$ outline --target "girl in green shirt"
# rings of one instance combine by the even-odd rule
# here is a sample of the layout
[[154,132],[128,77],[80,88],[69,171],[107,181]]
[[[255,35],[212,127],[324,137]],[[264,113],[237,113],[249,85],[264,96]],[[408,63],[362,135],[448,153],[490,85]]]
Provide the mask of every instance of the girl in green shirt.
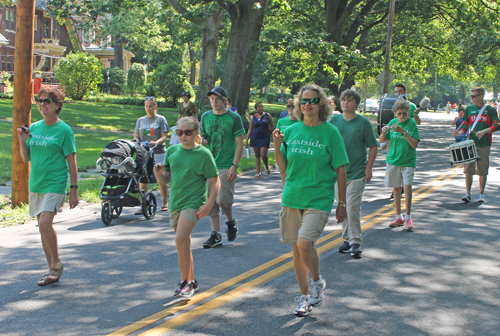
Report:
[[[217,197],[220,187],[220,182],[215,161],[210,151],[201,145],[201,138],[199,134],[199,122],[192,117],[185,117],[178,120],[176,133],[181,143],[168,147],[165,157],[164,164],[156,164],[154,170],[158,182],[165,185],[170,182],[170,224],[174,227],[176,245],[178,252],[178,259],[181,277],[175,296],[190,298],[198,289],[198,285],[194,277],[193,258],[190,246],[191,238],[191,233],[200,218],[208,215]],[[209,180],[211,186],[207,200],[207,180]]]

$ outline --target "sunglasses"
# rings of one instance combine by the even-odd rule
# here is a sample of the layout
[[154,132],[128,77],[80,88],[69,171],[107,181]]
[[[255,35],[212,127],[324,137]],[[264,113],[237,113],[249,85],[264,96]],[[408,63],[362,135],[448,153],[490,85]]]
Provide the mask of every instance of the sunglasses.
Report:
[[186,136],[191,136],[193,134],[194,130],[193,129],[179,130],[179,129],[174,132],[179,136],[179,137],[183,135],[184,134],[186,134]]
[[471,95],[471,98],[475,98],[481,95]]
[[153,96],[148,96],[144,98],[146,99],[145,100],[151,99],[155,99],[155,97]]
[[408,115],[408,112],[399,112],[395,114],[398,116],[404,116]]
[[38,98],[37,100],[38,104],[47,104],[47,105],[53,102],[54,101],[50,98],[42,99]]
[[309,102],[311,105],[315,105],[319,104],[320,100],[320,98],[313,98],[305,99],[307,98],[302,98],[300,99],[300,103],[301,105],[305,105]]
[[287,105],[287,107],[288,109],[293,108],[294,108],[294,105]]

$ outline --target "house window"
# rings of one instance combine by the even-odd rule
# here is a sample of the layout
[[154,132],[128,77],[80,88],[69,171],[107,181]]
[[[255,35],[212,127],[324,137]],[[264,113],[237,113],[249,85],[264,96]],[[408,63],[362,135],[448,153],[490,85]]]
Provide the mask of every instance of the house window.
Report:
[[44,18],[43,23],[43,37],[46,38],[50,38],[51,26],[51,19],[49,18]]
[[11,9],[6,9],[6,16],[5,14],[6,20],[6,29],[8,30],[15,31],[15,10]]
[[11,52],[7,52],[7,57],[6,55],[7,62],[6,60],[7,65],[6,67],[6,71],[13,71],[12,56],[11,57],[12,53]]
[[38,15],[35,15],[34,18],[34,30],[37,31],[38,29]]
[[51,68],[51,58],[47,57],[46,56],[45,60],[42,70],[42,71],[47,72],[49,72]]
[[56,20],[52,20],[52,38],[57,39],[59,39],[59,25],[57,21]]
[[6,52],[2,52],[1,55],[2,67],[2,71],[6,71]]

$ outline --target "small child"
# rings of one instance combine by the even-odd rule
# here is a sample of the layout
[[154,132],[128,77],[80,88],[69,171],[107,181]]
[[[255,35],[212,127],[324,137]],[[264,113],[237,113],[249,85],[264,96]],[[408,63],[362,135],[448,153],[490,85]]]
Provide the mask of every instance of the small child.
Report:
[[[165,185],[170,182],[170,224],[174,227],[176,244],[181,278],[174,296],[188,298],[200,289],[194,277],[193,260],[190,246],[191,238],[191,233],[200,218],[207,216],[212,208],[220,188],[220,182],[214,158],[208,149],[201,145],[201,138],[199,134],[199,122],[192,117],[184,117],[178,121],[176,133],[179,137],[180,143],[169,147],[166,152],[164,164],[156,164],[154,170],[158,182]],[[210,189],[207,201],[207,180],[210,180]]]
[[[416,151],[420,138],[417,124],[414,119],[409,117],[410,104],[404,100],[397,100],[393,107],[396,118],[390,121],[388,125],[382,128],[382,133],[380,137],[380,142],[390,141],[390,149],[386,159],[386,175],[384,183],[385,187],[394,187],[394,198],[397,217],[388,227],[397,227],[405,225],[405,229],[409,231],[413,230],[414,226],[411,216],[412,188],[416,166]],[[402,180],[406,197],[406,214],[403,220],[401,212],[401,180]]]

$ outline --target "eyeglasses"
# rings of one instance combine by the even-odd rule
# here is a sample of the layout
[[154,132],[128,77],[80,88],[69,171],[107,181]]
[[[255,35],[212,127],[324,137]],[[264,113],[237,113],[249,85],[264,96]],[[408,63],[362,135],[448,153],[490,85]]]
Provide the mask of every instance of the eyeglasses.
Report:
[[319,104],[320,100],[319,98],[313,98],[305,99],[307,98],[302,98],[300,99],[300,103],[301,105],[305,105],[309,102],[311,105],[315,105]]
[[183,135],[184,134],[186,134],[186,136],[191,136],[193,134],[194,130],[193,129],[179,130],[179,129],[175,131],[176,133],[179,137]]
[[404,116],[408,115],[408,112],[399,112],[395,114],[398,116]]
[[155,97],[153,96],[148,96],[144,98],[146,99],[145,100],[151,99],[155,99]]
[[472,99],[477,97],[481,95],[471,95],[471,97]]
[[287,109],[294,108],[294,105],[287,105]]
[[38,98],[37,100],[38,104],[43,105],[41,104],[45,104],[47,105],[53,102],[54,101],[50,98],[42,99]]

